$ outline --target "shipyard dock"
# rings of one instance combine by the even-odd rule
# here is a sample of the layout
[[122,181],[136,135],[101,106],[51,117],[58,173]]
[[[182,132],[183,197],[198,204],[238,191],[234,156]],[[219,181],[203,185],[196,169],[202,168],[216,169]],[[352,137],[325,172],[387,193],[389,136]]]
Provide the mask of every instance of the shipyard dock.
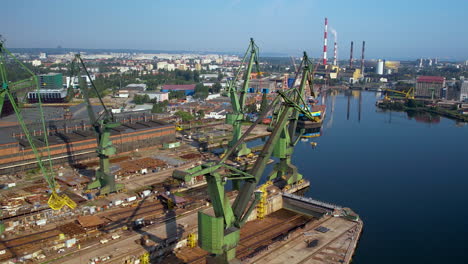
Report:
[[[274,186],[269,186],[266,208],[267,214],[264,219],[257,219],[257,209],[252,213],[248,222],[241,231],[241,238],[236,257],[245,263],[350,263],[359,239],[363,224],[357,215],[347,208],[280,191]],[[113,213],[99,214],[103,218],[112,219],[114,224],[132,220],[147,214],[147,219],[154,219],[155,223],[137,230],[121,230],[122,225],[112,225],[118,235],[118,239],[113,239],[108,235],[108,242],[102,243],[96,240],[87,244],[82,244],[81,249],[58,255],[55,259],[47,259],[52,263],[60,263],[71,264],[86,263],[94,259],[106,259],[98,263],[139,263],[142,256],[149,253],[153,263],[206,263],[205,258],[208,253],[197,246],[190,247],[189,236],[197,233],[197,211],[202,210],[208,213],[212,211],[209,205],[201,204],[192,208],[177,209],[173,212],[166,211],[160,206],[156,206],[151,200],[132,208],[122,209]],[[308,181],[302,186],[295,186],[299,189],[308,185]],[[229,197],[234,198],[235,194],[231,193]]]

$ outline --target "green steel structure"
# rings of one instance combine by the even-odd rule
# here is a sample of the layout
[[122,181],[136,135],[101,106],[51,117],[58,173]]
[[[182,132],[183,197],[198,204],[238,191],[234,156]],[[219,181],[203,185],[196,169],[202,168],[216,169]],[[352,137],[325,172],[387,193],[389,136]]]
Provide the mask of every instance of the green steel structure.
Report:
[[[272,172],[269,177],[269,180],[274,181],[282,180],[286,181],[286,187],[301,181],[303,177],[298,171],[297,167],[291,163],[291,158],[294,151],[294,148],[304,133],[305,129],[301,129],[299,133],[296,133],[297,129],[297,124],[300,112],[295,108],[289,121],[289,126],[283,128],[279,140],[275,142],[274,150],[272,156],[279,158],[279,162],[275,164]],[[300,70],[302,67],[302,76],[299,89],[293,90],[296,92],[287,99],[297,103],[305,109],[308,109],[307,103],[304,99],[304,94],[306,86],[309,85],[312,94],[314,94],[312,86],[313,85],[312,72],[312,63],[305,52],[300,67]],[[272,115],[278,119],[278,114]]]
[[95,92],[103,109],[103,114],[98,117],[96,117],[91,105],[89,94],[89,88],[85,85],[80,85],[81,92],[85,100],[89,118],[92,126],[97,136],[97,155],[99,159],[99,167],[95,175],[95,180],[88,184],[87,190],[100,188],[99,195],[106,195],[110,193],[122,191],[124,188],[124,184],[117,184],[115,181],[115,177],[110,172],[110,166],[109,157],[116,154],[116,149],[113,145],[110,139],[112,129],[118,127],[121,123],[116,122],[112,113],[105,105],[99,92],[95,86],[93,81],[82,59],[79,54],[76,54],[71,66],[71,75],[80,77],[80,66],[88,77],[91,83],[91,87]]
[[[235,76],[228,85],[228,94],[231,100],[232,112],[227,114],[226,119],[226,123],[232,125],[233,129],[233,136],[231,141],[229,142],[228,147],[231,148],[235,145],[241,136],[241,127],[244,120],[246,98],[253,66],[255,64],[257,72],[259,72],[258,55],[259,51],[258,47],[254,42],[253,38],[251,38],[249,46],[244,56],[241,64]],[[235,156],[243,156],[248,155],[252,151],[246,146],[245,142],[238,146],[238,147],[234,153]],[[239,91],[236,85],[244,65],[250,53],[249,61],[243,77],[243,82],[242,87]]]
[[[240,237],[240,229],[246,222],[250,214],[256,206],[261,196],[261,192],[254,192],[260,181],[278,140],[291,123],[290,120],[301,113],[309,119],[313,118],[308,109],[301,106],[302,100],[298,95],[302,93],[296,87],[284,92],[279,92],[272,104],[263,110],[256,122],[252,124],[233,146],[229,149],[219,162],[211,162],[185,171],[175,170],[173,177],[188,183],[193,177],[204,175],[208,184],[208,190],[213,207],[214,215],[210,215],[199,211],[198,216],[199,247],[213,254],[207,257],[207,263],[229,264],[241,262],[236,257],[236,250]],[[240,170],[225,163],[228,157],[235,155],[237,147],[245,143],[246,138],[274,106],[277,106],[278,119],[276,118],[269,137],[252,168],[247,172]],[[224,187],[228,180],[240,181],[240,189],[235,201],[231,204],[225,192]]]
[[[50,189],[51,194],[48,201],[49,206],[55,210],[59,210],[65,206],[72,208],[76,208],[76,203],[64,194],[59,194],[59,187],[55,180],[54,175],[53,166],[50,154],[47,129],[40,98],[37,106],[40,112],[43,134],[42,143],[45,145],[41,150],[36,147],[37,138],[33,138],[25,122],[24,122],[18,102],[19,95],[28,89],[33,88],[39,91],[37,76],[26,67],[4,47],[3,43],[0,41],[0,69],[1,83],[2,83],[0,91],[0,112],[2,111],[6,96],[9,100],[9,102],[14,110],[20,126],[35,156],[38,166]],[[16,63],[31,76],[29,78],[13,82],[8,81],[8,73],[6,67],[7,60],[8,61]],[[47,161],[46,165],[45,162],[43,156],[46,156]]]

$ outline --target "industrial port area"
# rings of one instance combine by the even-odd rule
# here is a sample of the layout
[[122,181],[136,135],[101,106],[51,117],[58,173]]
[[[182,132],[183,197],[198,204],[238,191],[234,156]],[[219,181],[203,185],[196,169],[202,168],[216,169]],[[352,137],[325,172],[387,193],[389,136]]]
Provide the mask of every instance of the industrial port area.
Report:
[[[379,183],[358,182],[363,160],[387,160],[388,169],[414,172],[411,167],[393,167],[399,154],[390,147],[391,158],[366,148],[379,148],[379,141],[394,142],[390,124],[414,119],[431,125],[453,122],[457,128],[463,128],[468,120],[468,62],[435,57],[402,60],[366,57],[366,49],[376,49],[366,35],[359,41],[338,41],[338,22],[321,17],[320,24],[308,25],[320,31],[320,44],[293,56],[263,56],[263,41],[254,37],[243,40],[242,52],[168,52],[114,49],[44,48],[18,48],[9,46],[11,35],[0,36],[0,224],[0,264],[29,263],[86,264],[117,263],[137,264],[166,263],[219,264],[260,263],[317,264],[366,263],[365,254],[384,259],[369,251],[381,246],[386,237],[378,232],[380,226],[368,211],[377,205],[395,218],[382,221],[399,223],[403,204],[389,204],[370,194],[379,189]],[[353,140],[359,141],[359,133],[348,128],[345,135],[333,132],[345,122],[350,122],[355,97],[358,106],[357,124],[370,127],[367,117],[375,123],[384,118],[385,133],[368,135],[365,142],[351,152],[347,148]],[[341,168],[346,178],[336,179],[319,169],[324,166]],[[370,166],[376,179],[385,174],[384,168]],[[325,186],[319,177],[330,177],[332,182]],[[350,165],[339,156],[353,162],[359,155],[360,163]],[[338,50],[346,50],[350,55],[342,58]],[[407,144],[404,148],[417,150],[417,145]],[[241,1],[234,1],[229,8],[239,6]],[[363,232],[368,220],[370,233]],[[360,247],[361,240],[365,240],[365,252]],[[357,45],[360,51],[358,59],[354,54]],[[346,119],[336,115],[346,111]],[[332,137],[334,142],[320,140]],[[371,201],[372,206],[359,206]]]

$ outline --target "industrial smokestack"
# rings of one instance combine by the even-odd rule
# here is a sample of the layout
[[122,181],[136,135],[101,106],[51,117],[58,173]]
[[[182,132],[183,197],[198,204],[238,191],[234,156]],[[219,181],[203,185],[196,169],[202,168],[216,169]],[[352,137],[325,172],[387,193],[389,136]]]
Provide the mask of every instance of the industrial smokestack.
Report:
[[362,49],[361,64],[361,73],[363,76],[364,72],[364,66],[365,50],[365,41],[363,41],[362,45]]
[[353,41],[351,41],[350,56],[349,67],[352,68],[353,66]]
[[334,48],[333,65],[335,65],[336,67],[337,63],[337,44],[338,38],[337,34],[338,35],[336,30],[332,27],[330,28],[332,35],[333,33],[334,39]]
[[324,35],[324,40],[323,57],[323,65],[327,66],[327,38],[328,26],[328,22],[327,18],[325,18],[325,22]]
[[335,65],[337,65],[337,43],[335,40],[334,45],[334,54],[333,65],[337,66]]

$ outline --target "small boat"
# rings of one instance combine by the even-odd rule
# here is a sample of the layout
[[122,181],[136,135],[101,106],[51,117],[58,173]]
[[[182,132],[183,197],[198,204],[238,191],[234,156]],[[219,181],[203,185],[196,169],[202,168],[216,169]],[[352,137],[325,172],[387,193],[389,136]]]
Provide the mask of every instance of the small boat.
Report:
[[313,133],[307,133],[302,135],[301,138],[313,138],[318,137],[322,134],[320,132],[317,132]]

